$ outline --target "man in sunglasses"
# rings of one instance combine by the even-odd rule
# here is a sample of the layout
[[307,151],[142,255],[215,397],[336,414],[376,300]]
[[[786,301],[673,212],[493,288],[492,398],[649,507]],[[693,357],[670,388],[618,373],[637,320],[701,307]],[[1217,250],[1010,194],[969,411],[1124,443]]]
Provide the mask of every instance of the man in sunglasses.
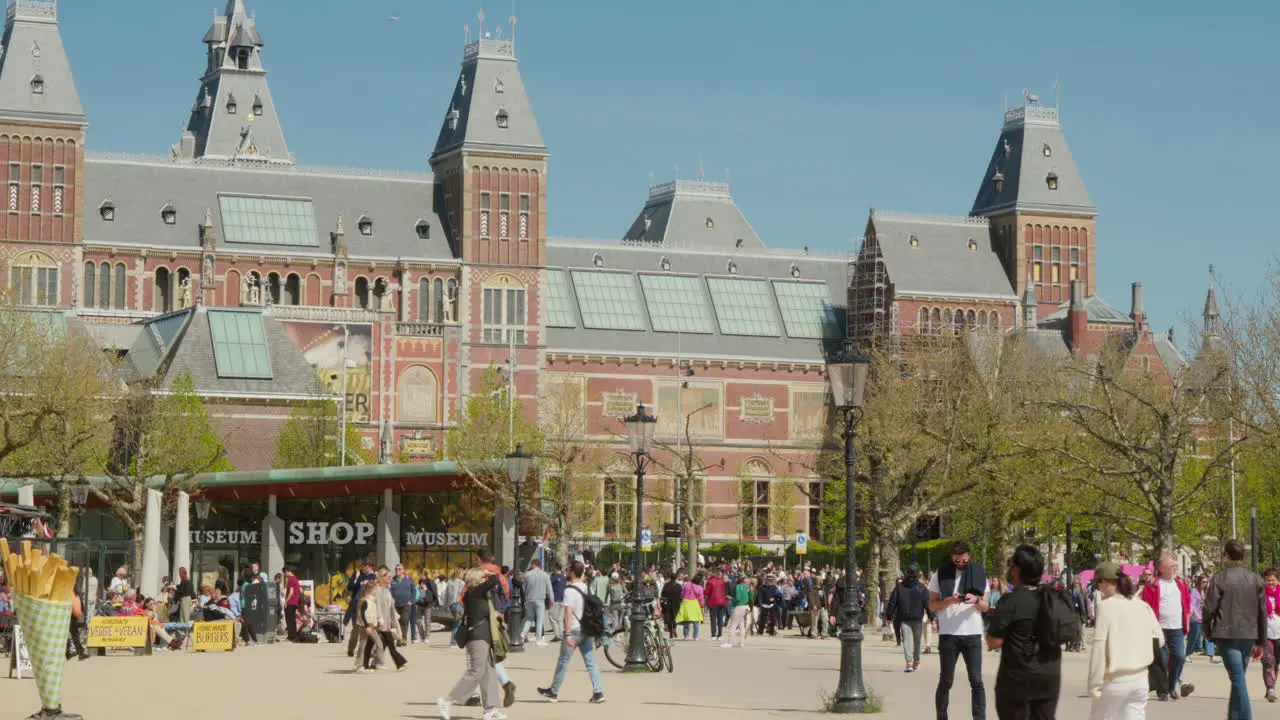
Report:
[[989,608],[986,597],[987,581],[983,570],[978,564],[970,562],[970,546],[964,540],[958,540],[951,546],[951,562],[943,565],[931,578],[928,588],[930,597],[929,610],[938,615],[939,647],[941,671],[935,697],[935,703],[938,720],[948,720],[948,704],[958,658],[964,656],[971,692],[972,720],[986,720],[986,698],[982,675],[982,647],[983,625],[982,614]]

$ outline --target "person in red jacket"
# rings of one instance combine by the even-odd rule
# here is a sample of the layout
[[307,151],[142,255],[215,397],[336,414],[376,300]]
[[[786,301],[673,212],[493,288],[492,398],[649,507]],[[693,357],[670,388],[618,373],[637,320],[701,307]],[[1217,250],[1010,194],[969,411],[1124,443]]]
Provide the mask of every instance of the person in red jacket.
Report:
[[1181,577],[1177,577],[1177,564],[1173,555],[1166,555],[1157,562],[1157,578],[1142,588],[1142,598],[1152,609],[1164,634],[1166,642],[1161,652],[1168,671],[1169,684],[1167,688],[1158,690],[1158,699],[1164,701],[1190,695],[1195,690],[1192,684],[1181,684],[1181,677],[1186,655],[1185,642],[1190,622],[1190,588]]
[[706,604],[711,616],[711,632],[713,638],[721,638],[727,624],[729,615],[727,585],[721,569],[716,568],[711,571],[711,575],[704,588]]

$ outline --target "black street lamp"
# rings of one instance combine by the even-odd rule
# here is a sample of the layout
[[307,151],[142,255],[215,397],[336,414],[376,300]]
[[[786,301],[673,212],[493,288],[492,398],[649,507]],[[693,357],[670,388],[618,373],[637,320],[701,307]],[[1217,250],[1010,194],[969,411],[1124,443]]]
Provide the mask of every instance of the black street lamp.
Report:
[[855,441],[858,424],[862,418],[864,393],[871,359],[847,349],[842,356],[830,364],[828,374],[836,406],[843,414],[845,451],[846,532],[846,553],[843,616],[839,637],[841,642],[840,674],[832,712],[844,714],[865,712],[868,695],[864,684],[861,655],[863,636],[860,617],[862,583],[857,577],[856,538],[856,508],[854,483],[856,454]]
[[645,471],[649,461],[648,448],[652,441],[657,419],[647,413],[644,404],[639,404],[636,413],[625,420],[631,453],[636,461],[635,514],[635,530],[632,584],[632,602],[630,610],[630,629],[628,650],[623,672],[645,672],[649,670],[645,645],[644,630],[646,619],[645,605],[642,601],[643,586],[640,569],[642,546],[643,494]]
[[[515,450],[506,457],[508,476],[515,492],[515,512],[513,538],[513,554],[511,563],[513,579],[520,572],[519,545],[522,486],[534,462],[534,457],[523,451],[522,444],[517,444]],[[507,613],[510,652],[524,652],[523,632],[524,610],[524,598],[523,585],[512,582],[511,605]]]
[[202,554],[205,537],[205,527],[210,511],[212,503],[206,495],[200,495],[194,502],[195,512],[199,529],[199,540],[197,544],[196,569],[193,575],[196,594],[199,595],[200,575],[202,564]]

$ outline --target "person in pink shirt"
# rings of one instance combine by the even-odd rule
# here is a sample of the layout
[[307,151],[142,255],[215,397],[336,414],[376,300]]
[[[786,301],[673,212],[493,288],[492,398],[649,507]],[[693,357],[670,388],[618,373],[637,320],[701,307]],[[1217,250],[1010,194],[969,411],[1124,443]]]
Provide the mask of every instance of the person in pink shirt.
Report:
[[703,619],[703,609],[705,605],[704,578],[700,573],[691,581],[684,584],[681,590],[681,604],[675,621],[683,627],[683,640],[689,640],[691,628],[693,635],[693,640],[697,641],[700,625]]
[[721,638],[728,621],[729,615],[728,588],[721,569],[714,568],[706,582],[705,589],[706,604],[710,612],[711,618],[711,632],[713,638]]
[[298,638],[298,626],[297,619],[302,593],[300,582],[291,568],[285,568],[285,575],[286,590],[285,609],[287,639],[291,642],[296,642]]

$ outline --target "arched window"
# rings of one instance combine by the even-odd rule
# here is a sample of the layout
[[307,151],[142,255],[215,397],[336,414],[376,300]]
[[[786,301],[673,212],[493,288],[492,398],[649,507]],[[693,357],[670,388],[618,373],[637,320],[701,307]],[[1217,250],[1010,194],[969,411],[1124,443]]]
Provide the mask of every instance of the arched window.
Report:
[[323,304],[322,295],[322,280],[319,274],[312,273],[307,276],[304,289],[305,299],[305,304],[312,306],[319,306]]
[[234,270],[228,270],[225,277],[224,284],[224,305],[230,307],[239,307],[243,299],[248,299],[242,297],[242,287],[239,273]]
[[741,535],[746,538],[767,539],[771,536],[770,518],[772,470],[763,460],[750,460],[743,468],[740,477],[740,503],[743,508]]
[[83,304],[85,308],[95,308],[96,276],[96,264],[92,262],[86,262],[84,270],[83,291]]
[[164,267],[159,267],[154,270],[154,287],[153,304],[154,310],[163,313],[169,312],[173,309],[171,277],[170,271]]
[[436,278],[433,283],[434,301],[434,315],[432,319],[434,322],[441,323],[445,322],[445,313],[444,309],[446,300],[444,289],[444,284],[442,279]]
[[281,304],[282,292],[280,276],[277,273],[273,272],[268,274],[267,279],[267,290],[271,305],[277,305]]
[[430,278],[423,277],[419,280],[418,287],[418,299],[417,308],[418,312],[417,319],[420,322],[429,322],[430,299]]
[[936,334],[942,332],[942,316],[939,308],[933,308],[931,312],[931,332]]
[[99,299],[98,303],[100,307],[105,309],[111,307],[111,264],[104,262],[99,266]]
[[301,278],[298,274],[290,273],[286,278],[284,290],[284,303],[288,305],[296,306],[301,304],[302,298]]
[[953,314],[950,308],[942,310],[942,327],[945,333],[953,330]]
[[457,302],[458,290],[458,284],[456,280],[451,278],[447,283],[447,292],[445,299],[444,320],[450,322],[458,322],[458,306]]
[[992,312],[990,316],[991,322],[991,326],[994,330],[999,331],[1001,324],[1000,316],[997,312]]
[[126,279],[127,273],[125,263],[118,263],[115,265],[114,284],[114,308],[121,310],[127,309],[126,292]]
[[365,309],[369,309],[370,303],[369,280],[362,276],[355,279],[355,292],[356,306]]
[[976,322],[976,314],[974,310],[971,309],[966,312],[966,324],[968,328],[972,329],[977,327]]
[[194,305],[194,294],[196,289],[191,284],[191,276],[190,271],[186,268],[179,268],[173,280],[175,302],[179,309],[189,307]]
[[1043,239],[1042,226],[1036,224],[1034,232],[1034,244],[1042,244]]
[[398,396],[396,406],[398,421],[404,423],[418,423],[433,424],[437,422],[438,383],[435,376],[429,368],[421,365],[415,365],[408,368],[401,374],[398,385]]
[[1079,228],[1071,228],[1070,233],[1070,244],[1073,246],[1078,246],[1079,242]]
[[1053,229],[1053,244],[1057,245],[1061,245],[1061,228],[1056,226]]
[[58,286],[59,270],[57,263],[49,256],[37,251],[31,251],[20,254],[11,265],[10,284],[11,300],[22,306],[32,306],[51,307],[59,304],[59,290]]
[[929,312],[927,308],[922,307],[919,311],[919,318],[917,332],[919,334],[927,334],[929,326]]
[[1024,229],[1025,243],[1029,245],[1033,240],[1033,232],[1031,224],[1027,224]]
[[373,285],[373,309],[381,311],[386,307],[389,300],[389,284],[386,278],[377,278]]

